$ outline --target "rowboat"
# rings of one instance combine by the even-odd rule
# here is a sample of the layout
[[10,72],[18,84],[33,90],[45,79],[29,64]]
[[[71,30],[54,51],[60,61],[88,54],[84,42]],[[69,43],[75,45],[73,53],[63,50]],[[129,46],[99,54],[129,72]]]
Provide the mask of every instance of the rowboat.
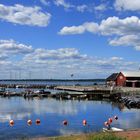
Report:
[[103,132],[121,132],[125,130],[119,128],[113,127],[109,128],[111,129],[105,128],[103,128]]

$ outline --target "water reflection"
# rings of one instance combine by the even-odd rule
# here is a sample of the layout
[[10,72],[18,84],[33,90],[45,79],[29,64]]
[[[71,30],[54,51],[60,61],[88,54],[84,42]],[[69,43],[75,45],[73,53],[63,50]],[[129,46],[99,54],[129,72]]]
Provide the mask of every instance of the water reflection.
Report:
[[[124,110],[123,108],[123,115],[120,120],[119,123],[119,125],[123,126],[124,129],[136,128],[140,128],[140,110],[134,109],[129,109],[125,108]],[[131,116],[131,121],[130,119]]]
[[[61,101],[53,99],[41,99],[35,98],[32,100],[26,100],[21,97],[11,97],[10,99],[6,98],[0,98],[0,123],[2,123],[0,126],[0,134],[2,134],[0,138],[4,138],[8,137],[12,134],[13,137],[17,137],[25,136],[29,137],[36,136],[48,136],[61,135],[86,132],[101,131],[103,126],[104,121],[105,121],[110,117],[115,116],[113,115],[118,115],[119,119],[118,121],[114,121],[113,124],[114,125],[121,128],[136,128],[140,127],[140,120],[139,118],[140,114],[140,110],[132,110],[134,109],[129,110],[123,107],[123,108],[118,104],[108,101],[70,101],[72,100],[65,101]],[[11,128],[8,123],[12,118],[15,122],[15,126]],[[39,126],[35,125],[35,121],[38,117],[41,121],[41,124]],[[32,119],[33,123],[30,127],[26,124],[28,119]],[[63,126],[62,122],[64,119],[68,120],[68,126]],[[83,118],[87,120],[87,126],[82,126],[82,122]]]

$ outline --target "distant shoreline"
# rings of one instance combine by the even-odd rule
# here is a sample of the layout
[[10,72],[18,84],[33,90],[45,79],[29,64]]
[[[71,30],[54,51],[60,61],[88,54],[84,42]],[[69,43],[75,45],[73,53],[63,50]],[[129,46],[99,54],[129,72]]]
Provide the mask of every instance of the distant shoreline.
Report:
[[0,81],[99,81],[103,82],[106,80],[104,79],[0,79]]

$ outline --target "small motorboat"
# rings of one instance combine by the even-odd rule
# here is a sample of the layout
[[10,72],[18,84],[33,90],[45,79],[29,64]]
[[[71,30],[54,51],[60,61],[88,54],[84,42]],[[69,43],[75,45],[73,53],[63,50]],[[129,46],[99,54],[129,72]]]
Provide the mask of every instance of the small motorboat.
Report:
[[119,128],[113,127],[109,128],[111,129],[105,128],[103,128],[103,132],[121,132],[125,130]]

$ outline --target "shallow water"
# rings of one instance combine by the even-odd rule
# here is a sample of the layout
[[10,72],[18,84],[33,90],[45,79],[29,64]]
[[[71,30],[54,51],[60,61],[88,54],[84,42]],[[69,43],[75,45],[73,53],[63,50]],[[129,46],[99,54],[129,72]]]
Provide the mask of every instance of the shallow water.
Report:
[[[120,118],[117,121],[113,120],[112,126],[121,128],[125,129],[136,128],[140,128],[140,110],[133,109],[129,110],[126,108],[118,105],[109,101],[74,101],[76,100],[61,101],[53,99],[41,99],[35,98],[32,100],[26,100],[22,97],[12,97],[10,98],[0,98],[0,139],[17,138],[25,137],[48,136],[53,136],[70,134],[79,133],[84,133],[97,131],[101,131],[104,126],[104,122],[110,117],[116,115]],[[28,126],[26,122],[30,118],[33,122],[32,126]],[[35,125],[35,120],[39,118],[41,121],[41,125]],[[15,122],[14,126],[9,126],[9,120],[13,119]],[[68,122],[68,125],[64,127],[62,123],[65,118]],[[82,120],[87,119],[87,125],[85,126],[82,125]]]

